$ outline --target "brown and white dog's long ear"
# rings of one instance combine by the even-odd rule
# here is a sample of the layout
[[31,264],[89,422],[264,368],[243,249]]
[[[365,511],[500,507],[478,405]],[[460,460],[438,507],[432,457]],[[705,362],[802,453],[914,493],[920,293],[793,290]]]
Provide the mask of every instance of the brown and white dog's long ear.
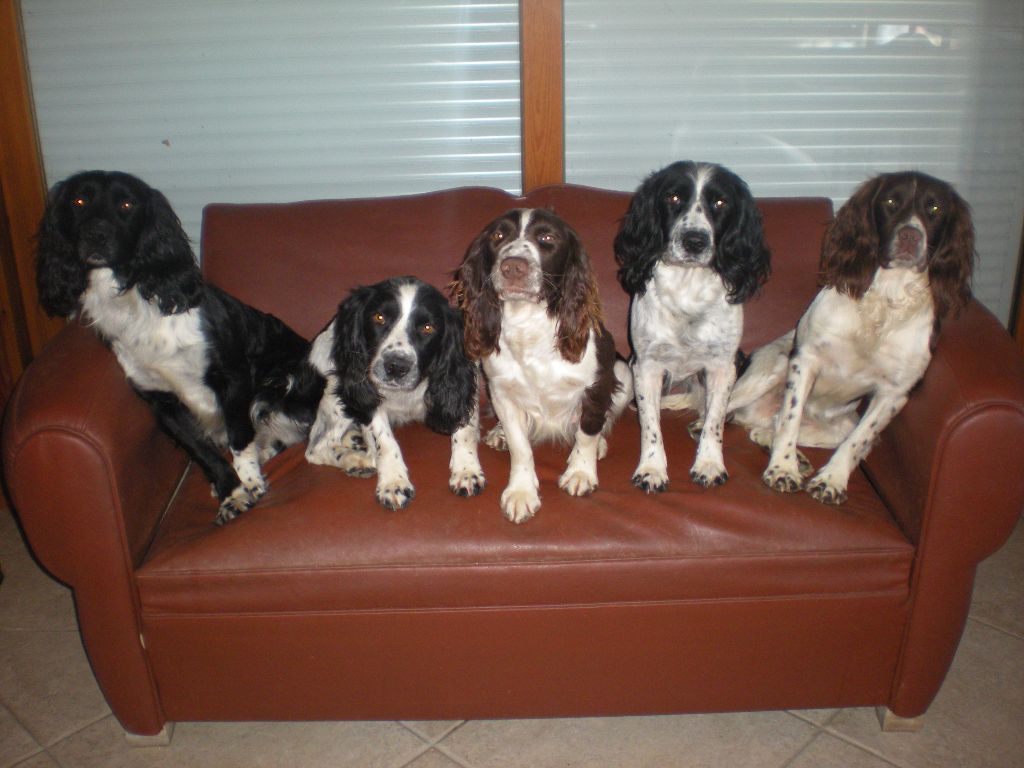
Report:
[[970,283],[975,257],[974,229],[969,206],[956,192],[951,190],[950,210],[946,212],[946,227],[928,262],[929,283],[935,309],[936,325],[949,314],[956,315],[972,297]]
[[490,246],[488,241],[493,227],[488,225],[471,243],[449,287],[450,294],[463,314],[465,352],[471,361],[476,361],[498,350],[498,342],[501,326],[501,309],[499,300],[490,278],[490,272],[486,257]]
[[840,209],[827,230],[823,241],[819,269],[819,282],[824,287],[831,287],[855,299],[860,299],[868,289],[879,264],[881,244],[874,212],[874,202],[882,183],[880,176],[863,183]]
[[603,323],[596,279],[590,266],[589,260],[576,234],[567,227],[568,240],[565,269],[554,293],[549,300],[549,310],[557,317],[557,347],[561,355],[570,362],[579,362],[587,345],[591,330],[598,330]]

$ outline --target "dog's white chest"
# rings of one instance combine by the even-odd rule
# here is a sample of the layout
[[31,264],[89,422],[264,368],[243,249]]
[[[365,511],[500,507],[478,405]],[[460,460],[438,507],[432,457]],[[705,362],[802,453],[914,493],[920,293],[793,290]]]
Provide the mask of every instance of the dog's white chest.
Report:
[[720,277],[712,269],[659,265],[645,293],[634,300],[631,310],[631,336],[637,357],[659,360],[673,376],[689,375],[703,368],[711,361],[732,358],[739,343],[743,324],[742,305],[727,303],[727,291]]
[[523,302],[506,305],[503,315],[499,344],[501,352],[484,357],[483,366],[493,398],[500,397],[512,402],[527,416],[533,436],[539,439],[547,437],[567,438],[574,434],[579,419],[584,391],[595,381],[597,370],[596,350],[592,342],[588,343],[581,360],[576,364],[565,360],[555,346],[556,321],[548,316],[544,307]]
[[222,420],[214,393],[202,380],[207,367],[208,346],[201,330],[201,319],[198,309],[165,316],[155,304],[144,299],[135,288],[122,292],[109,269],[98,269],[91,273],[89,286],[82,296],[83,312],[86,318],[110,344],[127,378],[139,389],[173,393],[187,406],[212,435],[222,430]]

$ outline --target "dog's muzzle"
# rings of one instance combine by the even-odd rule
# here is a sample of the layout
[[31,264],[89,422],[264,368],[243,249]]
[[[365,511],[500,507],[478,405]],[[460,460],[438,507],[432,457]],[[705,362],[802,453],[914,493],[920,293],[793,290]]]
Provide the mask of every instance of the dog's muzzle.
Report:
[[416,356],[412,352],[396,351],[382,353],[372,367],[371,373],[379,385],[400,389],[411,389],[417,385],[419,378]]

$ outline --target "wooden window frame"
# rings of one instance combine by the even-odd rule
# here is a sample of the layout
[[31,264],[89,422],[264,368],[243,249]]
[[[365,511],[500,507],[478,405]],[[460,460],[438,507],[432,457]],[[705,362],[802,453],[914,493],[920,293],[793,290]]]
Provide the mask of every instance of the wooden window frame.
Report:
[[524,194],[540,186],[564,182],[565,137],[564,126],[564,19],[563,0],[520,0],[520,72],[521,92],[522,186]]

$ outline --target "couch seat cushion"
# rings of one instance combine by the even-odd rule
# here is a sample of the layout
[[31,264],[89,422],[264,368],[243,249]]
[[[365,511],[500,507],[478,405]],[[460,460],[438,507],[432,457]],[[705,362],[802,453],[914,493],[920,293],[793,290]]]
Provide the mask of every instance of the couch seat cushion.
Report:
[[[518,527],[503,519],[497,502],[508,477],[508,456],[480,445],[488,486],[478,498],[457,498],[447,489],[448,439],[415,424],[397,430],[417,496],[406,510],[388,512],[374,501],[374,480],[350,478],[337,469],[307,465],[300,444],[266,465],[271,490],[254,509],[221,529],[212,525],[216,504],[201,473],[191,468],[164,519],[137,577],[143,609],[147,615],[555,605],[777,597],[838,594],[906,594],[913,550],[860,470],[853,476],[847,503],[838,509],[821,505],[806,494],[782,495],[767,489],[759,479],[767,458],[738,427],[728,426],[725,451],[730,480],[722,487],[704,491],[687,479],[695,448],[685,430],[687,415],[666,414],[664,422],[671,483],[665,494],[646,496],[630,484],[639,438],[635,414],[628,410],[613,434],[608,457],[599,466],[600,489],[589,498],[570,498],[556,487],[568,449],[548,444],[535,450],[543,505],[536,518]],[[816,465],[827,454],[809,452]]]

